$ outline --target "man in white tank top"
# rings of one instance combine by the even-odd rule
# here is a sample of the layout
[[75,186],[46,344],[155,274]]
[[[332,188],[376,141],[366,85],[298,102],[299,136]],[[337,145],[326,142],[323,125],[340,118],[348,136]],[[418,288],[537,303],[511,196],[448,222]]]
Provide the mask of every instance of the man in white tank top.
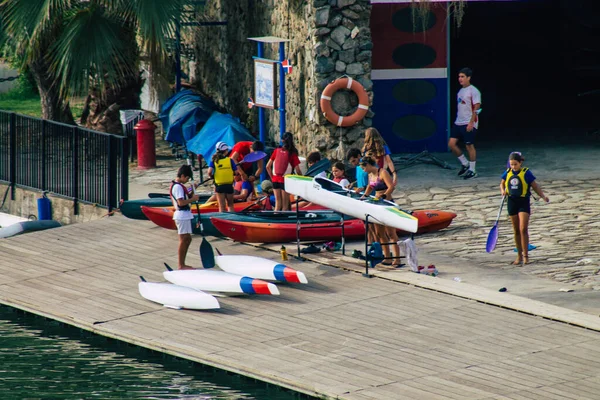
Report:
[[[451,150],[457,157],[461,164],[461,168],[457,176],[463,176],[463,179],[469,179],[477,177],[476,168],[476,151],[474,143],[476,134],[478,130],[478,115],[481,109],[481,94],[479,90],[470,83],[472,72],[471,68],[464,68],[459,71],[458,79],[461,87],[457,95],[457,117],[453,126],[448,145]],[[464,155],[458,145],[459,140],[463,141],[469,156],[469,161]]]

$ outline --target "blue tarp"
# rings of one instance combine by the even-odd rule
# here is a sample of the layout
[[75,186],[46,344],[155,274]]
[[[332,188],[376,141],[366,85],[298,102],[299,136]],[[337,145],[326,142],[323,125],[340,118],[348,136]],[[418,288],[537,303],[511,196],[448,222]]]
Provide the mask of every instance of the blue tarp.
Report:
[[183,90],[168,98],[162,106],[159,117],[166,133],[165,140],[183,145],[189,140],[195,136],[197,132],[197,124],[206,122],[217,108],[213,101],[198,94],[190,90]]
[[215,146],[220,140],[232,147],[238,142],[243,141],[252,141],[256,140],[250,133],[246,127],[240,123],[239,119],[235,118],[228,114],[223,114],[218,112],[214,112],[203,127],[198,134],[187,142],[187,149],[193,153],[202,155],[207,162],[211,158],[215,151]]

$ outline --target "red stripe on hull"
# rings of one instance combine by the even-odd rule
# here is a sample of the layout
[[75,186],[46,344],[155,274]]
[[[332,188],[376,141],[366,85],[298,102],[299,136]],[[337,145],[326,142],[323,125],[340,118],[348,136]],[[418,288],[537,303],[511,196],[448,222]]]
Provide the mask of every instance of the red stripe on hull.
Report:
[[252,283],[252,287],[254,290],[256,294],[264,294],[268,295],[272,294],[269,288],[268,283],[268,282],[260,280],[253,280]]
[[296,283],[300,283],[300,281],[297,274],[297,271],[291,268],[287,267],[285,267],[284,272],[283,270],[284,276],[287,282]]

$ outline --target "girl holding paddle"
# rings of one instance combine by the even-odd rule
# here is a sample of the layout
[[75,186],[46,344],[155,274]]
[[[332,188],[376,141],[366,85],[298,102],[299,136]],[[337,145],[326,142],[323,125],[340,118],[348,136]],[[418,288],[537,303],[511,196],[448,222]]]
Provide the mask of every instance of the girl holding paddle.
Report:
[[[369,182],[362,198],[367,198],[371,193],[375,192],[376,198],[388,200],[393,202],[392,194],[395,188],[392,176],[387,170],[379,166],[375,158],[367,156],[361,158],[359,164],[363,171],[367,173]],[[381,262],[385,265],[400,266],[400,254],[398,242],[398,237],[395,228],[377,224],[373,224],[375,228],[375,237],[382,245],[383,252],[386,259],[390,259],[390,252],[389,245],[383,243],[393,243],[393,261],[389,262]]]
[[509,157],[509,167],[504,173],[501,179],[500,190],[503,197],[508,196],[507,204],[508,212],[513,226],[515,242],[518,254],[516,259],[513,263],[514,265],[529,264],[528,254],[529,242],[528,228],[531,211],[530,204],[531,188],[546,202],[549,202],[549,198],[544,194],[541,188],[536,181],[536,178],[528,168],[522,166],[524,159],[520,152],[512,152]]

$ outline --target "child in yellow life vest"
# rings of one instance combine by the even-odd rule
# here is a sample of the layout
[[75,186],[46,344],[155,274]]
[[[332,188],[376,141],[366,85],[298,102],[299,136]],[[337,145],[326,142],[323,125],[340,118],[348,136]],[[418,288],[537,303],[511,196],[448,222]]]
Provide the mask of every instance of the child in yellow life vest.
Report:
[[230,211],[234,213],[234,190],[233,186],[234,178],[234,171],[237,171],[245,181],[247,177],[245,173],[228,155],[230,148],[225,142],[218,142],[216,145],[216,151],[211,160],[208,171],[209,178],[214,178],[215,190],[220,212]]
[[508,196],[507,203],[508,214],[512,222],[516,247],[518,253],[517,258],[512,264],[517,265],[527,264],[529,260],[528,256],[529,242],[528,228],[531,211],[530,204],[531,188],[546,202],[549,202],[549,198],[544,194],[535,177],[531,171],[527,168],[522,167],[524,160],[520,152],[512,152],[509,157],[509,167],[504,173],[501,178],[500,190],[503,196]]

